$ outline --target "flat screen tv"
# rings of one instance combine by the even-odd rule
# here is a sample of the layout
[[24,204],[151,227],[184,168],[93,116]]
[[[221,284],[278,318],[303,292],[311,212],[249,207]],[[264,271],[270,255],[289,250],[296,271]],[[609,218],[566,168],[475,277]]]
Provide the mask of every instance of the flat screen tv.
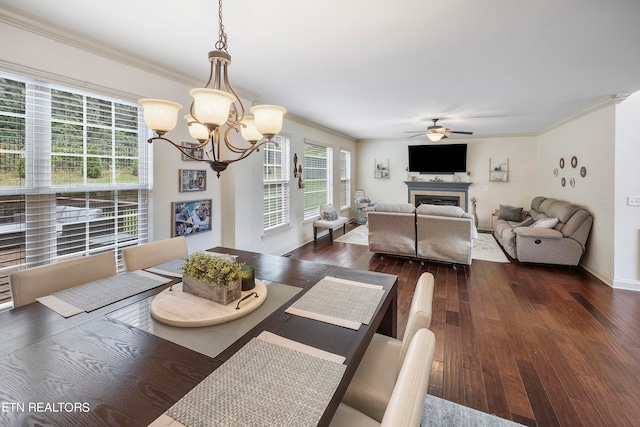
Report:
[[467,144],[450,144],[446,145],[438,144],[433,145],[422,145],[408,146],[409,168],[409,172],[418,172],[424,174],[453,174],[457,172],[466,172],[466,162]]

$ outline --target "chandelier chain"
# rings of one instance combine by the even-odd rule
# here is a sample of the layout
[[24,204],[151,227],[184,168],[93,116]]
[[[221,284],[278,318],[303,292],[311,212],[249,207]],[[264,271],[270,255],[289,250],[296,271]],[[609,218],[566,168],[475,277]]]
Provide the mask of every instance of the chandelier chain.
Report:
[[215,45],[216,49],[221,50],[227,51],[227,36],[224,30],[224,27],[222,19],[222,0],[219,0],[219,8],[218,12],[219,22],[219,31],[218,40]]

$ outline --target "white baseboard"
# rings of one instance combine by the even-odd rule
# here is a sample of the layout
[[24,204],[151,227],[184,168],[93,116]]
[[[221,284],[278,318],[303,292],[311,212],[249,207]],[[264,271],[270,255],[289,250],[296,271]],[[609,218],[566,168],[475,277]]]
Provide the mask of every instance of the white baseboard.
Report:
[[613,288],[616,289],[623,289],[636,291],[640,291],[640,281],[621,279],[614,279],[613,284]]

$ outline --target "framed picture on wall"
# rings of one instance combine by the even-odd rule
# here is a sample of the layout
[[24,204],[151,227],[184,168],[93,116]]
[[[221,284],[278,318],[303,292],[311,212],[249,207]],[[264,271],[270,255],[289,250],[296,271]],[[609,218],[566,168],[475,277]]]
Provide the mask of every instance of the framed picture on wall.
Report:
[[[197,143],[187,142],[182,142],[182,145],[189,154],[197,159],[204,159],[204,148],[191,148],[196,147],[201,144]],[[182,153],[182,161],[197,161]]]
[[179,191],[182,192],[198,191],[202,191],[206,190],[206,170],[179,169]]
[[172,226],[171,237],[182,236],[188,236],[212,230],[211,229],[211,213],[212,199],[203,199],[205,200],[181,201],[171,203],[172,220]]

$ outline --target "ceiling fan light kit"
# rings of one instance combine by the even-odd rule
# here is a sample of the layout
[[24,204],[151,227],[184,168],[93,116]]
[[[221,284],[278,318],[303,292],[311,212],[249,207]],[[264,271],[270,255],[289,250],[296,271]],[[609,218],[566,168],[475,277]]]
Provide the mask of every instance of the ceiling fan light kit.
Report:
[[[208,53],[208,57],[211,65],[209,79],[203,88],[192,89],[189,93],[193,98],[188,115],[184,116],[188,126],[190,135],[200,143],[191,146],[187,149],[163,136],[176,127],[178,113],[183,106],[175,102],[156,99],[142,99],[138,101],[143,106],[145,123],[158,135],[147,140],[151,143],[156,140],[162,140],[170,143],[190,159],[207,163],[218,175],[231,163],[244,159],[280,132],[286,109],[273,105],[260,105],[252,107],[250,111],[253,115],[245,115],[245,108],[229,82],[228,73],[231,57],[227,51],[227,38],[222,21],[222,0],[218,1],[219,37],[214,50]],[[242,138],[248,142],[249,146],[239,147],[230,142],[229,135],[232,130],[241,134]],[[190,150],[204,148],[207,157],[201,159],[193,156]],[[222,145],[235,157],[223,159],[221,151]]]

